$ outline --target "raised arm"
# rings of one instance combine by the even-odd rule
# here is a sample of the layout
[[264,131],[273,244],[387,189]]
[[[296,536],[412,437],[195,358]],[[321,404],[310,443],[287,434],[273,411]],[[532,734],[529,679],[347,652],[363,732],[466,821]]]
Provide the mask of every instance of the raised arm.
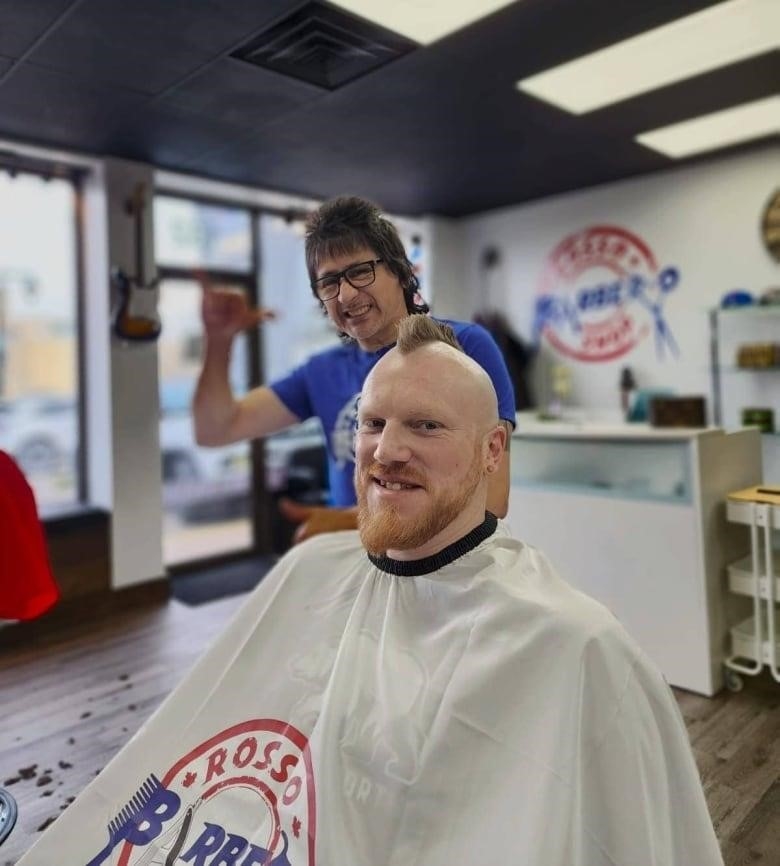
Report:
[[238,291],[216,288],[203,285],[202,316],[205,338],[205,355],[193,402],[194,437],[199,445],[219,446],[276,432],[298,422],[299,418],[286,407],[271,389],[265,386],[254,389],[241,399],[236,400],[230,385],[229,369],[232,347],[237,334],[275,316],[270,310],[250,308],[244,294]]

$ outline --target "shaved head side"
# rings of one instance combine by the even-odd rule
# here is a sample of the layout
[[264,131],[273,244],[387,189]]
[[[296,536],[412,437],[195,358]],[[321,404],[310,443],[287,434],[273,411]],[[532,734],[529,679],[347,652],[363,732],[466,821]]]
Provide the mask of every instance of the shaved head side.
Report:
[[411,315],[399,321],[396,345],[374,368],[379,369],[387,360],[386,367],[392,363],[392,356],[402,355],[405,359],[419,351],[419,359],[415,359],[421,367],[426,366],[426,361],[432,362],[435,367],[449,369],[447,379],[454,379],[458,386],[458,399],[469,412],[474,411],[487,427],[498,423],[498,398],[492,381],[484,369],[464,352],[451,326],[424,315]]

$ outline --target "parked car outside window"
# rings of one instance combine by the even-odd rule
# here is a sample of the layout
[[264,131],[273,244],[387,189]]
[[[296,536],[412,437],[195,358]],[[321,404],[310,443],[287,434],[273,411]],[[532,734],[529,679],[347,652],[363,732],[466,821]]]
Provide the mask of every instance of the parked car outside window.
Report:
[[53,395],[31,395],[0,403],[0,448],[13,456],[27,477],[56,473],[66,469],[73,472],[78,442],[78,414],[76,402],[72,398]]
[[[166,381],[161,384],[160,395],[161,422],[160,437],[165,505],[185,519],[196,519],[201,516],[212,517],[221,510],[228,514],[235,512],[250,493],[251,482],[249,442],[240,442],[217,448],[200,447],[195,443],[191,409],[194,381],[187,379]],[[276,495],[287,495],[313,502],[323,502],[327,497],[327,481],[324,438],[319,420],[314,418],[265,439],[265,482],[267,491]]]

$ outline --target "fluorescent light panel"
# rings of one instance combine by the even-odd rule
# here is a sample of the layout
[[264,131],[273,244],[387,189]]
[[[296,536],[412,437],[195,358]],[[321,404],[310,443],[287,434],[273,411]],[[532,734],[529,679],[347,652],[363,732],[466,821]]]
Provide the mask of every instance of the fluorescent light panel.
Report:
[[486,16],[509,4],[512,0],[329,0],[335,5],[422,44],[429,44]]
[[780,97],[773,96],[681,122],[638,135],[635,140],[645,146],[672,158],[680,158],[780,133]]
[[608,105],[780,47],[780,0],[730,0],[517,82],[520,90],[572,113],[582,114]]

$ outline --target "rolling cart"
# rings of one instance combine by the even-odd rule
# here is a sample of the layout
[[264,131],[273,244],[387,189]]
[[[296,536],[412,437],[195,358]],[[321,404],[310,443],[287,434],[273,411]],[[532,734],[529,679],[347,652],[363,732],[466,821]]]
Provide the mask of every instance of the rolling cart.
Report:
[[775,681],[780,682],[780,551],[774,546],[774,532],[780,530],[780,485],[762,485],[730,493],[727,500],[727,520],[746,525],[750,528],[750,555],[727,566],[730,592],[752,597],[753,615],[731,627],[732,654],[725,660],[725,684],[731,691],[739,691],[743,686],[742,675],[757,675],[766,665]]

